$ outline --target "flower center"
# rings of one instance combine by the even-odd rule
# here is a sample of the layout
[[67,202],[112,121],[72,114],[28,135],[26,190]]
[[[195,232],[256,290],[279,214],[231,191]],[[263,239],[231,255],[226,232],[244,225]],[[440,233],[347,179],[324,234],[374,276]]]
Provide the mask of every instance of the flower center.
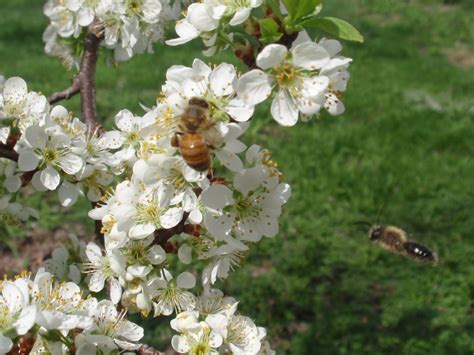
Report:
[[126,4],[127,10],[128,13],[132,15],[136,15],[140,13],[142,10],[142,1],[140,0],[128,0]]
[[210,344],[208,344],[204,342],[199,342],[195,344],[194,344],[190,350],[189,354],[192,355],[205,355],[209,354],[211,349],[209,345]]
[[49,148],[45,148],[43,151],[43,157],[45,162],[50,163],[58,159],[58,154],[56,150]]
[[138,204],[137,209],[137,221],[145,223],[149,223],[155,225],[155,226],[159,226],[159,218],[161,213],[161,209],[159,208],[157,204],[152,201],[150,203],[146,203]]
[[275,78],[279,86],[287,86],[293,83],[295,79],[298,75],[298,72],[292,65],[288,64],[282,64],[284,65],[274,67],[275,73]]

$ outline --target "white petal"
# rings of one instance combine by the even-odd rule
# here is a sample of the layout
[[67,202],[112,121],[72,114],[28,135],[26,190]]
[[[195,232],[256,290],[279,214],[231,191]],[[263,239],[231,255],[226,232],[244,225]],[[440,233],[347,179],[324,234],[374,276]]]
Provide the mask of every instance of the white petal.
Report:
[[246,73],[240,77],[236,85],[237,94],[239,98],[250,104],[255,105],[262,102],[268,98],[272,92],[271,81],[270,77],[261,70],[255,69]]
[[216,68],[212,72],[209,78],[211,89],[215,95],[219,97],[231,94],[233,91],[233,83],[236,78],[236,70],[234,66],[226,63],[222,63]]
[[206,213],[204,220],[204,224],[206,228],[213,237],[219,240],[224,240],[230,232],[233,226],[234,220],[231,216],[225,214],[218,216],[210,213]]
[[77,21],[79,25],[84,27],[90,25],[92,22],[94,18],[94,11],[90,8],[86,7],[81,9],[80,9],[77,15]]
[[326,95],[326,101],[324,105],[326,109],[330,114],[335,116],[338,115],[342,114],[345,110],[344,104],[342,102],[337,96],[331,93],[330,93]]
[[3,186],[11,193],[17,192],[20,188],[21,188],[22,184],[21,178],[18,176],[8,176],[10,177],[6,177]]
[[129,110],[125,109],[126,110],[121,110],[115,117],[115,123],[120,130],[124,132],[128,132],[132,131],[133,125],[134,116]]
[[255,190],[262,185],[264,179],[266,175],[264,170],[260,165],[255,167],[244,170],[242,174],[237,174],[234,179],[234,185],[236,189],[246,195],[251,191]]
[[34,148],[44,149],[46,147],[47,139],[48,141],[48,136],[43,127],[40,127],[35,125],[27,128],[25,132],[25,137],[28,143]]
[[168,209],[162,216],[161,215],[160,222],[162,227],[168,229],[174,227],[182,220],[183,216],[183,209],[181,208],[176,207]]
[[16,330],[18,335],[23,335],[27,333],[35,323],[37,310],[35,305],[31,305],[26,307],[22,310],[18,319],[15,323]]
[[43,185],[48,189],[51,190],[55,190],[58,186],[60,182],[60,175],[55,169],[51,167],[47,167],[47,168],[41,171],[40,180]]
[[232,192],[229,188],[224,185],[220,184],[213,184],[201,194],[201,200],[204,205],[209,208],[217,210],[222,209],[226,206],[234,203],[234,200],[232,196]]
[[178,253],[178,257],[181,262],[185,264],[190,264],[192,260],[192,247],[187,245],[188,244],[184,244],[179,248]]
[[155,265],[159,265],[160,264],[166,260],[166,253],[163,248],[159,245],[153,245],[148,251],[147,255],[147,259],[153,264]]
[[64,172],[70,175],[72,175],[78,172],[82,169],[84,163],[82,159],[78,156],[74,154],[70,153],[68,153],[60,158],[59,163],[61,167]]
[[279,92],[272,102],[271,111],[273,118],[280,124],[284,126],[292,126],[296,124],[298,120],[298,111],[293,100],[285,90],[280,90]]
[[179,37],[179,38],[168,40],[166,42],[167,45],[174,46],[186,43],[199,36],[200,31],[198,30],[186,20],[178,21],[175,27],[175,30]]
[[182,336],[174,335],[171,342],[173,349],[179,353],[188,353],[191,348],[191,346],[184,336]]
[[208,8],[207,4],[201,3],[192,3],[188,8],[187,20],[198,30],[204,32],[211,31],[217,28],[218,21],[214,20],[211,16],[212,15],[208,12]]
[[120,301],[122,293],[122,289],[118,280],[114,278],[111,278],[109,282],[109,286],[110,288],[109,292],[110,296],[110,300],[115,304],[118,304]]
[[40,160],[32,150],[25,149],[25,150],[20,151],[19,157],[18,164],[19,169],[23,171],[33,171],[38,165],[40,161]]
[[11,349],[13,345],[13,344],[12,340],[8,337],[4,336],[1,332],[0,334],[0,352],[1,354],[5,354],[9,352]]
[[92,274],[89,283],[89,289],[94,292],[98,292],[102,290],[104,288],[105,282],[105,278],[102,272],[94,272],[96,273]]
[[309,70],[320,69],[330,62],[330,56],[324,47],[320,45],[313,42],[306,42],[296,46],[292,51],[293,57],[293,65]]
[[224,150],[220,150],[215,152],[216,156],[223,165],[230,170],[234,172],[239,172],[243,169],[243,165],[242,162],[239,157],[235,154]]
[[252,116],[254,112],[254,108],[253,105],[248,105],[244,103],[243,99],[233,98],[228,104],[225,108],[225,110],[229,115],[232,119],[238,122],[244,122],[249,120]]
[[102,259],[102,253],[100,247],[94,243],[90,242],[87,245],[85,252],[90,262],[96,266],[101,265]]
[[236,12],[232,19],[230,20],[229,24],[233,26],[239,25],[247,20],[250,14],[251,10],[250,8],[245,8]]
[[256,59],[256,63],[258,67],[265,70],[277,66],[281,65],[286,57],[288,52],[287,48],[283,45],[279,44],[270,44],[265,47],[259,54]]
[[135,239],[142,239],[147,237],[151,235],[156,229],[156,227],[152,224],[138,224],[136,225],[130,229],[129,234],[130,238]]
[[4,85],[3,92],[3,97],[5,102],[9,102],[14,104],[18,104],[26,97],[27,93],[27,84],[22,78],[18,77],[12,77],[7,80]]
[[123,144],[124,142],[124,138],[120,132],[118,131],[109,131],[105,133],[101,136],[101,141],[103,141],[106,147],[110,149],[116,149],[120,148]]
[[194,275],[189,272],[182,272],[177,278],[176,282],[178,287],[180,288],[189,289],[194,287],[196,283],[196,279]]
[[77,201],[79,194],[79,190],[75,184],[70,183],[66,181],[65,180],[58,190],[58,194],[59,200],[62,206],[67,207],[71,206]]

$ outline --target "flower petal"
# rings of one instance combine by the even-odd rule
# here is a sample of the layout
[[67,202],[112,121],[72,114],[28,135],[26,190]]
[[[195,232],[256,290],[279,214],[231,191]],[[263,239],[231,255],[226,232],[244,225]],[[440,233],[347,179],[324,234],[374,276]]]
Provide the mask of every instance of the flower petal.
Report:
[[284,45],[278,44],[270,44],[265,47],[259,54],[256,59],[256,63],[258,67],[265,70],[277,66],[281,65],[288,53],[287,49]]

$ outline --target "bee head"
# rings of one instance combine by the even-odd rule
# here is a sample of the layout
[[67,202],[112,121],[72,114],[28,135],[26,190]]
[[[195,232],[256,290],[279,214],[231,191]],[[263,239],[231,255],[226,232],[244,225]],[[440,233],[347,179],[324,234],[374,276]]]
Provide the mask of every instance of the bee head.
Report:
[[369,231],[369,239],[372,241],[376,241],[380,239],[382,237],[385,227],[381,225],[375,225],[371,227]]

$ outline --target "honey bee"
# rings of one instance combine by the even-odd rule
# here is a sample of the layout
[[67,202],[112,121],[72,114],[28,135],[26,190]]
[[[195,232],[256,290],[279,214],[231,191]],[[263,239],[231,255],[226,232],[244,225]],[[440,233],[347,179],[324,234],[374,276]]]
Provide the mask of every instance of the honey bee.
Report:
[[369,240],[379,245],[383,248],[393,253],[407,257],[417,261],[426,262],[435,265],[438,261],[437,255],[427,247],[417,242],[409,240],[405,231],[395,226],[385,226],[380,223],[380,218],[381,210],[380,208],[375,225],[365,221],[356,222],[356,224],[361,224],[368,225],[370,228],[368,234]]
[[215,127],[215,122],[212,122],[209,117],[209,103],[202,99],[194,97],[189,100],[188,105],[181,116],[178,126],[180,131],[175,134],[171,141],[171,145],[178,148],[183,158],[190,167],[199,171],[205,171],[209,169],[211,165],[211,151],[214,147],[219,135]]

